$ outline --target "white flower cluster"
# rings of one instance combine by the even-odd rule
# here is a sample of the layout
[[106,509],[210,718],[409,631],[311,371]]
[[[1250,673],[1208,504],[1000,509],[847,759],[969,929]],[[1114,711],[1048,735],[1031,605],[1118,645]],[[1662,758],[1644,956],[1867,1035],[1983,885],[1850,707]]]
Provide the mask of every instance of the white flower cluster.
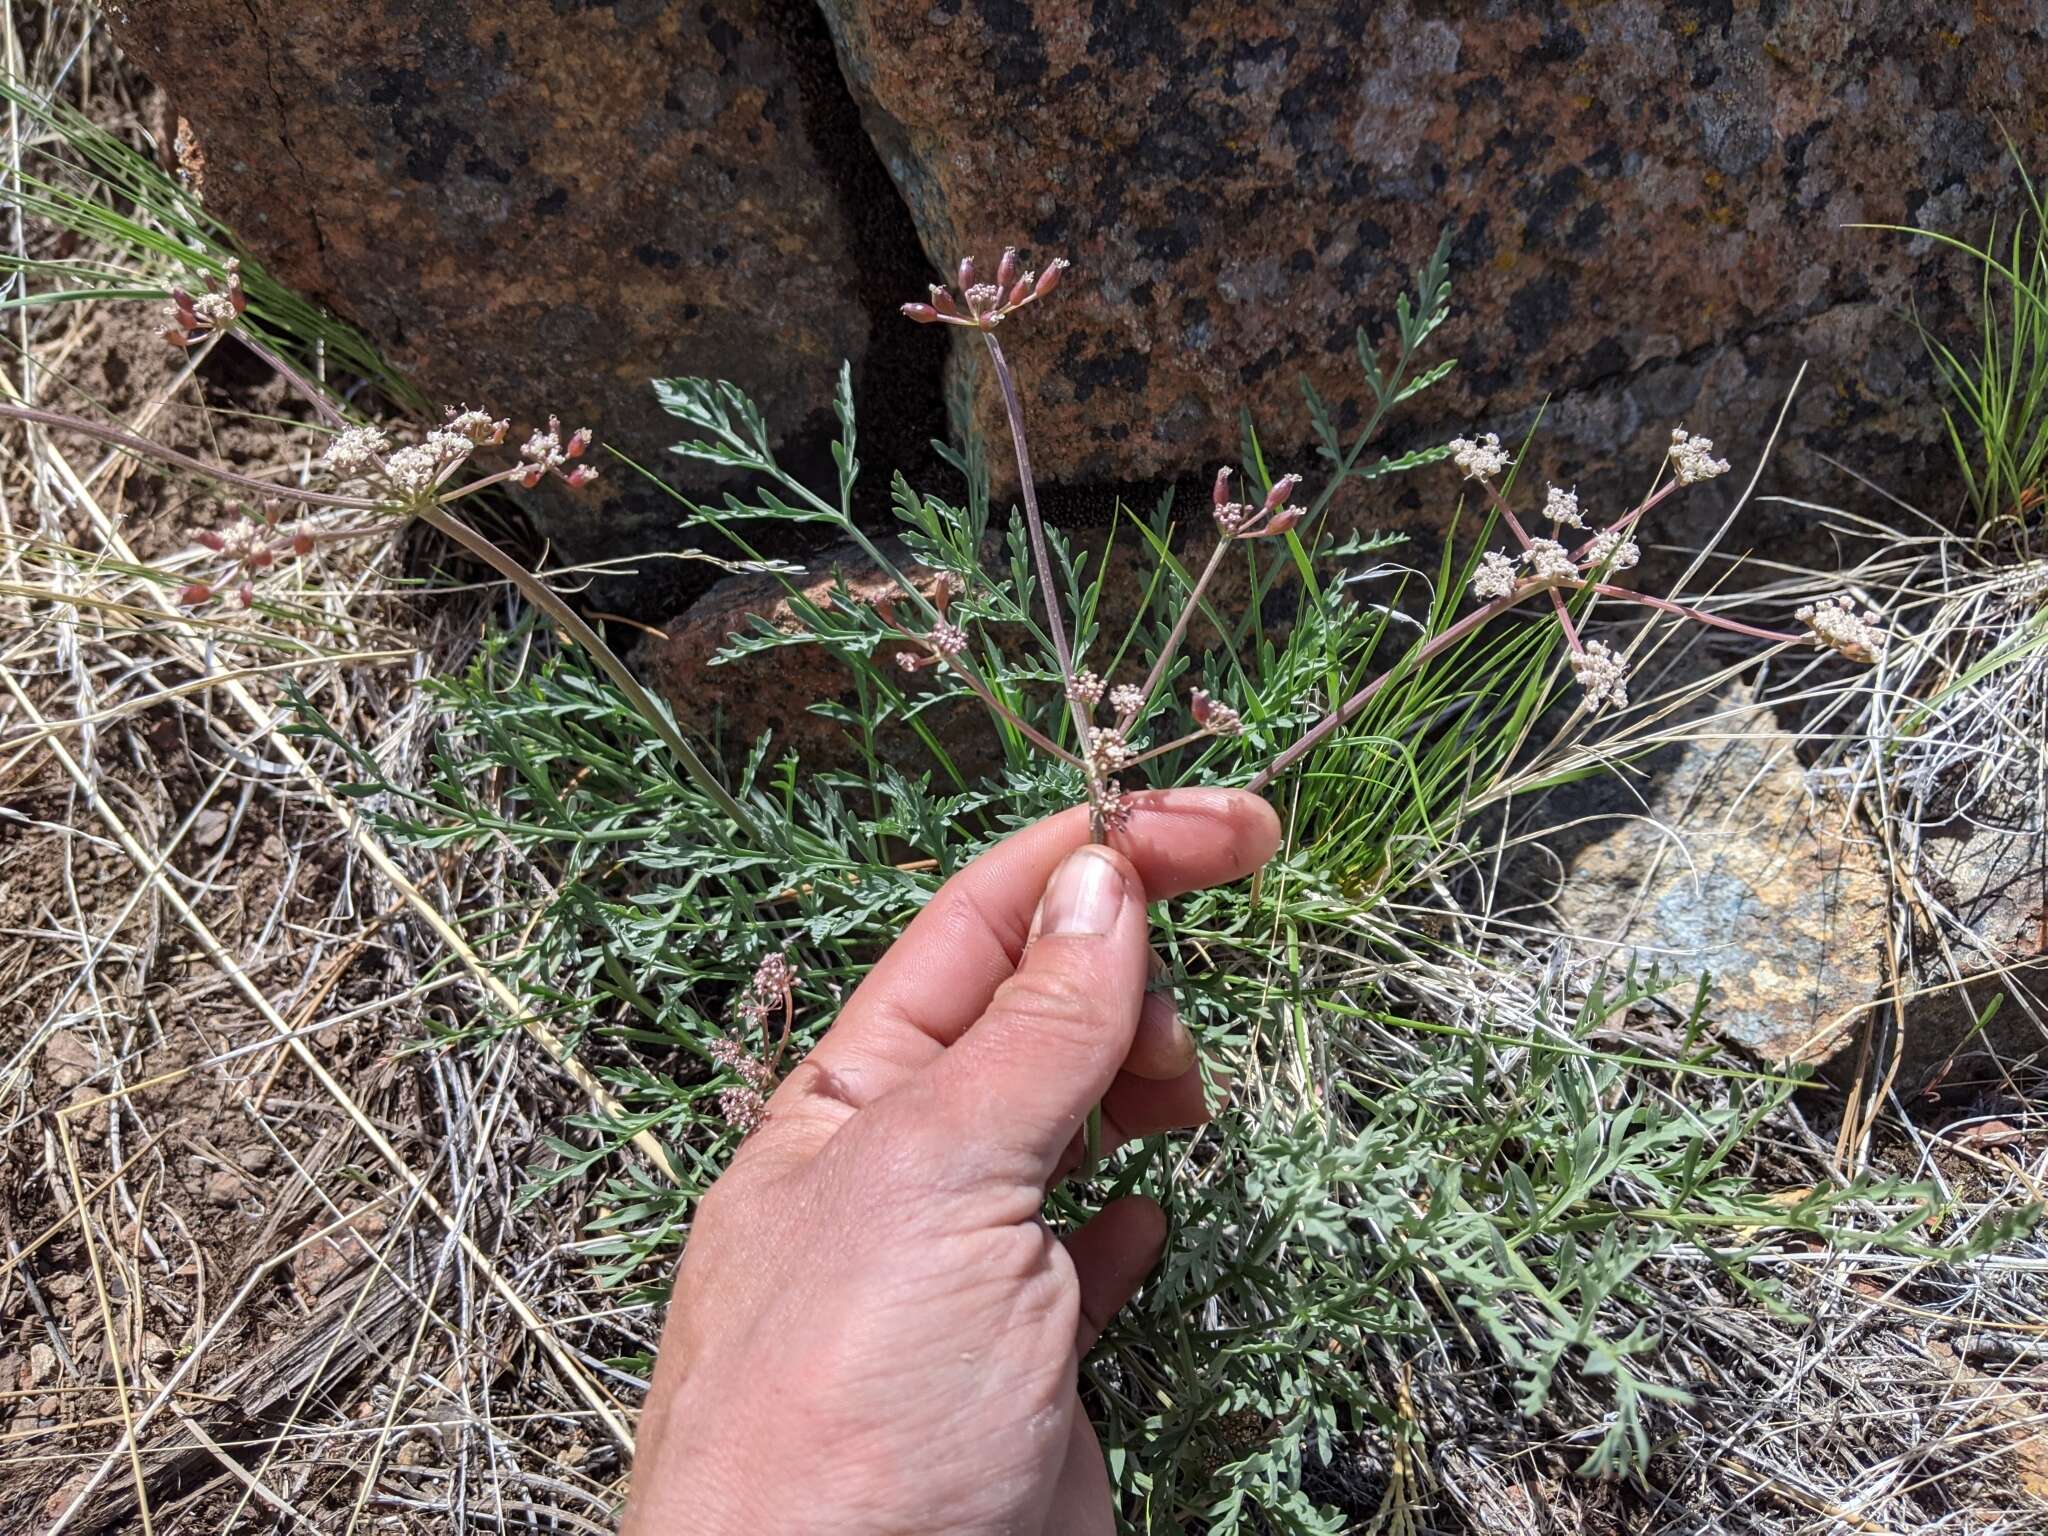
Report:
[[558,468],[568,461],[569,456],[561,440],[558,420],[551,418],[548,429],[536,429],[520,449],[520,459],[543,470]]
[[1144,701],[1144,692],[1137,685],[1125,684],[1116,687],[1110,691],[1109,697],[1112,708],[1120,718],[1134,717]]
[[1122,832],[1128,829],[1134,808],[1123,792],[1120,781],[1112,779],[1103,785],[1098,804],[1098,811],[1105,830],[1111,832]]
[[551,415],[545,430],[536,429],[520,449],[521,470],[514,480],[529,490],[535,487],[550,473],[558,474],[572,487],[580,486],[597,477],[597,470],[580,464],[564,473],[563,465],[582,456],[592,442],[589,428],[578,429],[563,441],[559,419]]
[[1637,544],[1623,532],[1608,530],[1596,535],[1589,545],[1589,564],[1595,567],[1610,567],[1614,571],[1626,570],[1638,564],[1641,552]]
[[1109,726],[1091,729],[1088,739],[1088,758],[1091,766],[1098,775],[1106,776],[1126,766],[1134,754],[1122,731]]
[[1587,526],[1581,514],[1579,500],[1575,491],[1566,491],[1552,484],[1548,489],[1547,499],[1543,511],[1546,518],[1554,524],[1582,530]]
[[492,418],[488,412],[465,407],[459,410],[450,407],[442,430],[465,438],[473,445],[480,446],[502,442],[509,430],[509,420]]
[[430,430],[423,441],[444,463],[454,463],[466,458],[472,453],[476,444],[469,435],[446,428]]
[[356,478],[374,468],[390,441],[385,433],[373,426],[346,427],[332,439],[323,458],[323,465],[339,478]]
[[1578,573],[1578,567],[1562,544],[1552,539],[1533,539],[1524,557],[1529,564],[1532,574],[1539,579],[1554,579],[1575,577]]
[[1219,529],[1226,538],[1235,537],[1257,514],[1258,509],[1248,504],[1237,502],[1227,502],[1215,506],[1213,514]]
[[[401,448],[389,455],[384,464],[385,478],[391,488],[405,498],[418,498],[432,490],[446,461],[437,447],[430,441]],[[467,440],[463,440],[463,453],[468,451]]]
[[1456,438],[1450,444],[1454,464],[1468,477],[1484,480],[1496,477],[1510,467],[1512,461],[1503,448],[1497,434],[1487,433],[1477,439]]
[[209,327],[225,326],[234,320],[238,312],[233,298],[226,292],[209,291],[195,296],[192,302],[192,308],[198,319]]
[[944,656],[956,656],[964,652],[967,644],[967,635],[961,627],[942,619],[933,625],[929,638],[934,649]]
[[721,1037],[711,1043],[707,1051],[714,1062],[734,1075],[739,1080],[720,1091],[718,1098],[721,1115],[743,1136],[758,1128],[766,1117],[768,1094],[776,1082],[773,1070],[764,1062],[729,1038]]
[[1197,725],[1212,734],[1230,736],[1239,734],[1243,728],[1239,711],[1219,701],[1202,689],[1193,689],[1190,698],[1190,712]]
[[1092,706],[1100,702],[1104,694],[1106,685],[1101,677],[1092,671],[1082,671],[1074,676],[1067,685],[1066,692],[1070,700]]
[[1673,429],[1669,454],[1680,484],[1689,485],[1726,473],[1730,467],[1727,461],[1712,457],[1713,441],[1703,436],[1688,436],[1682,425]]
[[1875,661],[1885,650],[1889,637],[1883,628],[1881,614],[1869,608],[1859,615],[1851,598],[1836,596],[1798,608],[1794,615],[1810,632],[1818,642],[1851,660],[1868,663]]
[[346,427],[334,436],[324,454],[323,465],[338,478],[345,480],[371,478],[400,499],[415,500],[432,492],[446,477],[446,471],[467,459],[478,445],[502,441],[509,423],[490,418],[486,412],[466,410],[450,410],[444,426],[428,431],[420,442],[394,449],[386,432],[371,426]]
[[1621,708],[1627,705],[1626,668],[1621,657],[1601,642],[1592,641],[1571,658],[1571,666],[1575,679],[1585,690],[1587,707],[1596,710],[1609,703]]
[[1515,562],[1503,553],[1489,550],[1481,558],[1480,564],[1472,579],[1473,594],[1485,602],[1508,596],[1516,585],[1517,575]]

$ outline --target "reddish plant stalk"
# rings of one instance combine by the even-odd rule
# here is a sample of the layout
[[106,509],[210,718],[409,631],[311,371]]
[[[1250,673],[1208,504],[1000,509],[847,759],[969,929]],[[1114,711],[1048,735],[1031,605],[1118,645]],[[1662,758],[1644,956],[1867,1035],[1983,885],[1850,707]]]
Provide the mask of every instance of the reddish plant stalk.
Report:
[[1049,630],[1074,726],[1090,790],[1092,837],[1099,843],[1104,837],[1103,804],[1106,789],[1092,765],[1085,760],[1092,723],[1090,707],[1073,692],[1075,669],[1038,505],[1025,432],[1021,403],[1003,351],[992,330],[982,330],[1003,399],[1018,468],[1029,542],[1047,614]]
[[1177,619],[1141,688],[1142,699],[1148,703],[1163,678],[1185,636],[1202,596],[1234,539],[1219,529],[1217,543],[1189,594]]
[[991,712],[1015,728],[1041,750],[1056,759],[1074,766],[1086,766],[1080,757],[1055,743],[1022,718],[998,698],[972,666],[959,656],[947,656],[946,663],[976,694]]
[[1627,531],[1631,526],[1679,488],[1682,482],[1674,478],[1667,481],[1644,500],[1605,529],[1597,531],[1571,553],[1575,562],[1584,560],[1595,542],[1605,534],[1619,534]]
[[1358,715],[1384,685],[1406,668],[1419,668],[1490,620],[1521,603],[1537,589],[1533,586],[1521,588],[1489,602],[1460,619],[1361,688],[1256,774],[1246,787],[1255,794],[1266,788],[1275,778]]
[[1601,595],[1670,613],[1697,623],[1772,642],[1787,644],[1805,644],[1810,637],[1748,625],[1668,600],[1599,582],[1572,581],[1568,584],[1577,589],[1589,589]]

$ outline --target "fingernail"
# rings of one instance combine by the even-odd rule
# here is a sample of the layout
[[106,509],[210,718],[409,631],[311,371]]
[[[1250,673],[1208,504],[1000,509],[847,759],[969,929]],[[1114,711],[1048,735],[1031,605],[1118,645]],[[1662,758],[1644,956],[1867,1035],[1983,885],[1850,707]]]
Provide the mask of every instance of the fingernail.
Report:
[[1070,854],[1051,878],[1041,902],[1040,932],[1069,937],[1107,934],[1116,919],[1124,899],[1124,880],[1120,869],[1105,850],[1089,845]]

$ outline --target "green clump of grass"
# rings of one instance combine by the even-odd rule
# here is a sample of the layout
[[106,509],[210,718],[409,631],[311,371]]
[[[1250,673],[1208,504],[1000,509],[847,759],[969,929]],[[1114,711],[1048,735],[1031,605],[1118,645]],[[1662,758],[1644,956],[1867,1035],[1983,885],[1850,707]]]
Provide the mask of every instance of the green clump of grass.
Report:
[[68,304],[168,299],[174,287],[225,278],[229,259],[239,260],[248,304],[241,321],[248,331],[321,378],[331,374],[368,381],[387,400],[415,415],[425,411],[426,401],[362,334],[269,273],[195,195],[155,161],[71,105],[0,73],[0,105],[21,130],[25,150],[18,173],[11,175],[7,203],[26,219],[75,238],[76,255],[35,258],[0,249],[0,310]]
[[2023,164],[2015,166],[2022,195],[2017,212],[2003,235],[1995,224],[1980,245],[1951,231],[1899,226],[1871,226],[1930,240],[1964,256],[1979,270],[1973,313],[1974,349],[1957,349],[1915,320],[1946,397],[1943,422],[1981,536],[2014,538],[2025,548],[2048,486],[2048,203]]
[[[1051,1197],[1048,1217],[1066,1226],[1127,1191],[1156,1197],[1175,1223],[1162,1268],[1088,1361],[1085,1383],[1129,1530],[1328,1533],[1412,1519],[1416,1454],[1481,1422],[1528,1420],[1586,1473],[1642,1476],[1678,1434],[1694,1380],[1663,1351],[1676,1318],[1655,1274],[1676,1266],[1706,1290],[1787,1316],[1796,1309],[1750,1261],[1786,1249],[1932,1251],[1942,1211],[1928,1189],[1863,1178],[1791,1187],[1764,1172],[1759,1141],[1797,1082],[1730,1062],[1700,1027],[1705,982],[1689,1016],[1635,1029],[1664,977],[1579,978],[1499,963],[1463,909],[1489,857],[1474,810],[1550,773],[1526,743],[1557,690],[1560,619],[1548,613],[1474,632],[1427,667],[1403,668],[1279,790],[1286,843],[1259,880],[1161,905],[1155,923],[1180,1007],[1229,1103],[1201,1133],[1139,1142]],[[950,757],[928,717],[968,693],[943,672],[912,682],[885,662],[900,630],[840,585],[823,604],[789,586],[795,631],[757,623],[719,658],[736,667],[784,645],[820,646],[847,671],[846,691],[814,707],[845,728],[855,766],[809,770],[761,740],[739,752],[730,789],[754,823],[746,836],[578,653],[536,657],[524,634],[493,635],[465,672],[427,684],[445,721],[426,783],[402,787],[353,747],[360,795],[389,835],[425,846],[491,855],[513,871],[478,941],[627,1109],[564,1126],[529,1193],[600,1171],[603,1212],[584,1251],[616,1285],[659,1296],[693,1208],[737,1142],[718,1101],[733,1081],[712,1062],[732,1001],[767,952],[796,958],[796,1049],[815,1041],[851,989],[941,881],[1008,831],[1085,798],[1080,769],[1033,751],[1022,725],[1056,740],[1068,725],[1024,524],[996,517],[973,442],[943,449],[962,481],[953,501],[894,480],[899,539],[914,560],[963,579],[952,615],[978,632],[1022,638],[975,657],[999,702],[996,767],[973,774]],[[1401,571],[1383,539],[1339,536],[1321,514],[1347,479],[1403,472],[1441,452],[1364,462],[1311,395],[1328,478],[1299,530],[1239,549],[1249,598],[1167,681],[1234,699],[1245,724],[1146,763],[1145,782],[1246,782],[1306,725],[1400,655],[1449,629],[1479,557]],[[746,554],[750,521],[800,519],[830,525],[894,565],[849,515],[858,462],[854,403],[842,384],[836,498],[784,473],[757,411],[730,386],[674,380],[663,396],[696,434],[685,452],[754,474],[754,489],[691,513]],[[1193,583],[1175,554],[1181,516],[1171,498],[1123,518],[1122,538],[1157,561],[1129,630],[1108,634],[1100,620],[1108,562],[1049,534],[1057,600],[1075,618],[1077,663],[1103,670],[1157,653]],[[1441,370],[1412,371],[1449,298],[1438,264],[1400,318],[1387,373],[1361,348],[1380,420]],[[682,1181],[672,1187],[618,1153],[642,1130],[664,1142]],[[1299,584],[1294,622],[1276,637],[1260,616],[1283,581]],[[1244,483],[1271,485],[1255,432],[1246,431]],[[882,748],[907,737],[924,744],[919,767]],[[2010,1234],[1979,1226],[1972,1252]]]

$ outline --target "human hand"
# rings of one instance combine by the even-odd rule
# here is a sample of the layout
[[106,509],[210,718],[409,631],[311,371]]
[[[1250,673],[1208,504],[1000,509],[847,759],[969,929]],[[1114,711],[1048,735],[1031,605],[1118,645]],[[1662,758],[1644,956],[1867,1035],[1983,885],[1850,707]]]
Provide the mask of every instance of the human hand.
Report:
[[825,1037],[771,1098],[766,1120],[699,1204],[674,1292],[641,1431],[625,1536],[1001,1532],[1093,1536],[1114,1530],[1107,1470],[1075,1389],[1080,1358],[1155,1263],[1166,1231],[1162,1209],[1142,1197],[1117,1200],[1062,1242],[1039,1219],[1046,1188],[1079,1162],[1084,1118],[1100,1102],[1105,1146],[1207,1118],[1193,1044],[1167,998],[1146,994],[1150,959],[1144,903],[1242,877],[1266,862],[1279,843],[1278,821],[1264,801],[1234,790],[1165,790],[1133,796],[1135,816],[1109,849],[1089,846],[1085,807],[1016,833],[946,882],[857,990]]

